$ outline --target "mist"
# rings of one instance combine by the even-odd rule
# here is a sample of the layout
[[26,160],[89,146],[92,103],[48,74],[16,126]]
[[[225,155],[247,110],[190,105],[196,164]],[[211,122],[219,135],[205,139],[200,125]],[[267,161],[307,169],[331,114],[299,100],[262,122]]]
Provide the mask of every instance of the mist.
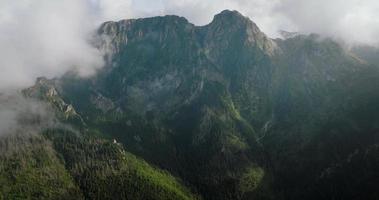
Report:
[[93,17],[88,2],[76,0],[67,0],[63,1],[57,0],[0,0],[0,68],[1,72],[0,77],[0,91],[19,89],[32,85],[37,77],[41,76],[45,76],[50,78],[62,75],[69,70],[76,70],[80,76],[89,76],[95,73],[103,64],[101,53],[91,45],[91,37],[96,27],[92,20]]
[[54,116],[54,113],[50,107],[46,104],[42,102],[32,99],[28,99],[17,93],[11,94],[0,94],[0,136],[12,134],[30,134],[37,133],[43,129],[56,126],[57,122]]
[[93,75],[104,64],[102,53],[92,45],[95,31],[99,25],[98,16],[94,15],[89,1],[79,0],[0,0],[0,116],[0,135],[33,133],[38,132],[46,128],[56,126],[54,111],[45,103],[23,97],[19,91],[33,85],[37,77],[43,76],[50,78],[58,77],[69,71],[75,71],[79,75],[85,77]]
[[379,16],[378,12],[379,6],[379,1],[371,0],[324,0],[312,1],[290,0],[281,0],[274,8],[271,12],[276,12],[280,13],[290,21],[293,30],[306,33],[317,33],[321,35],[343,40],[344,41],[353,45],[362,45],[360,44],[376,46],[379,44]]

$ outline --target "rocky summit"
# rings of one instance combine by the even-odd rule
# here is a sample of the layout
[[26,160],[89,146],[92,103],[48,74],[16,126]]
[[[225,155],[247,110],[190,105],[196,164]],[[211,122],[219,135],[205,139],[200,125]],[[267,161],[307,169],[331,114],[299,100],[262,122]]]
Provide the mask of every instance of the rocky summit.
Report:
[[[42,100],[50,105],[61,123],[70,125],[70,129],[48,129],[26,141],[9,138],[0,143],[0,148],[8,148],[9,144],[17,143],[26,144],[23,151],[1,155],[0,170],[0,183],[9,185],[0,190],[0,198],[9,199],[10,191],[20,192],[20,197],[32,198],[39,192],[47,198],[70,198],[75,193],[76,198],[91,199],[201,199],[209,200],[260,199],[379,199],[379,167],[379,68],[333,40],[314,35],[295,34],[285,39],[270,39],[248,18],[235,11],[226,10],[215,16],[212,22],[204,26],[195,26],[182,17],[170,16],[123,20],[103,23],[97,32],[99,40],[95,45],[105,53],[106,66],[98,71],[94,77],[81,78],[72,73],[50,80],[40,77],[34,86],[23,91],[25,96]],[[35,191],[22,191],[19,184],[27,184],[26,180],[36,180]],[[61,170],[60,177],[52,176],[48,171]],[[32,172],[33,179],[25,179],[26,172]],[[48,186],[52,181],[59,189]]]

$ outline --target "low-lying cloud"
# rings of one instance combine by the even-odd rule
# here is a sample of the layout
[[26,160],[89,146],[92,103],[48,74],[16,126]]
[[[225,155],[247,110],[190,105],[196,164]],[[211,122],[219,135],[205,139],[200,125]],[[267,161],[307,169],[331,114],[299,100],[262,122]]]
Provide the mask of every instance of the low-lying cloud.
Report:
[[95,29],[89,4],[88,2],[81,0],[4,0],[0,0],[0,91],[16,89],[32,85],[36,77],[41,76],[53,77],[61,75],[69,70],[76,70],[80,75],[87,76],[93,74],[97,68],[102,66],[102,57],[100,52],[90,44],[92,31]]
[[12,134],[30,134],[38,132],[46,128],[53,127],[57,124],[54,116],[54,112],[44,103],[40,102],[36,100],[28,99],[24,98],[22,95],[13,93],[14,94],[0,94],[0,136]]

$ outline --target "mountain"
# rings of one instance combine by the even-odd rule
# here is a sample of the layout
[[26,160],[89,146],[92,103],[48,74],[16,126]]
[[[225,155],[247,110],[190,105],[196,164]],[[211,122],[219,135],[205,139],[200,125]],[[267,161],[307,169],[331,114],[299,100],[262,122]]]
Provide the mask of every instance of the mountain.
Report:
[[[81,78],[72,73],[50,80],[40,77],[34,86],[23,91],[25,96],[45,101],[53,107],[59,120],[72,126],[79,133],[66,135],[65,131],[45,131],[40,137],[52,142],[52,147],[66,164],[50,161],[65,172],[65,190],[75,192],[87,199],[101,199],[110,197],[121,199],[225,199],[377,199],[379,195],[377,188],[379,173],[378,147],[379,109],[379,69],[331,39],[324,39],[314,34],[306,35],[297,34],[285,39],[269,39],[253,22],[236,11],[226,10],[215,16],[210,24],[203,26],[195,26],[182,17],[168,16],[105,22],[98,30],[98,48],[106,52],[104,57],[108,64],[91,78]],[[82,160],[90,160],[82,165],[77,163]],[[101,194],[121,196],[97,196]]]

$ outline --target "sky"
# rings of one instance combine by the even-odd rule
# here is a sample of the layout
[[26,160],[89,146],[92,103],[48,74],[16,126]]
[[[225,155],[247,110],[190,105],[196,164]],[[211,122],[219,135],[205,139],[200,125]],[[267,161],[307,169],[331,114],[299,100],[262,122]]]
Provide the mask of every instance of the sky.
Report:
[[364,44],[377,45],[379,41],[379,1],[375,0],[63,0],[0,0],[0,92],[22,88],[32,85],[37,77],[44,76],[50,78],[59,76],[70,70],[76,70],[82,76],[90,76],[103,66],[102,53],[91,45],[94,30],[104,21],[172,14],[183,16],[196,25],[204,25],[210,22],[214,15],[225,9],[237,10],[251,19],[270,37],[279,37],[278,30],[295,31],[305,33],[316,33],[345,41],[352,44]]
[[92,5],[100,5],[104,20],[112,20],[170,14],[180,15],[186,17],[191,22],[197,25],[203,25],[209,23],[212,19],[214,15],[225,9],[236,10],[249,17],[267,34],[272,37],[279,37],[278,30],[282,30],[295,31],[305,33],[316,33],[344,40],[351,43],[378,44],[379,37],[379,1],[375,0],[91,0]]

